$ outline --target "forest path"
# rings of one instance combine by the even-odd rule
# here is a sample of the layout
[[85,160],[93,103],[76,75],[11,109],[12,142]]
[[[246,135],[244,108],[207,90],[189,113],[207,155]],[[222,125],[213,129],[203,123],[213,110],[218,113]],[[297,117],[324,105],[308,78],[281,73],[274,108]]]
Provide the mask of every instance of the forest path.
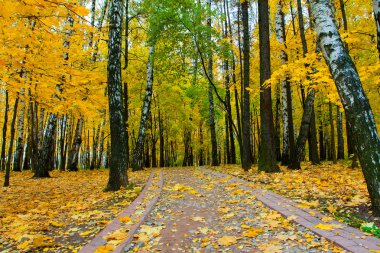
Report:
[[[294,222],[298,214],[285,217],[273,209],[268,207],[255,197],[260,194],[251,183],[223,174],[200,168],[177,168],[175,169],[164,169],[165,184],[160,199],[146,220],[134,236],[134,241],[125,247],[124,252],[272,252],[341,252],[342,250],[324,238],[316,234],[309,229]],[[354,251],[356,252],[370,252],[368,251]]]

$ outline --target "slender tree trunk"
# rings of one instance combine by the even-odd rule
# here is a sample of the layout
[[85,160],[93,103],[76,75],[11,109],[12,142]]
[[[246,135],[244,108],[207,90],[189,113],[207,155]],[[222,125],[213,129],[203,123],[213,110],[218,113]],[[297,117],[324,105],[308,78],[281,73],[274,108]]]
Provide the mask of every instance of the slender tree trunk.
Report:
[[6,169],[4,181],[4,187],[8,187],[9,186],[9,182],[11,166],[12,161],[13,147],[14,140],[15,134],[15,124],[17,116],[18,104],[19,100],[19,96],[18,93],[16,98],[13,110],[13,116],[11,124],[11,134],[9,144],[8,155],[8,159],[6,165]]
[[339,107],[338,106],[336,107],[337,111],[337,130],[338,142],[337,159],[344,159],[344,144],[343,129],[342,112],[341,112]]
[[250,95],[248,90],[249,86],[250,78],[250,43],[249,26],[248,1],[244,0],[241,3],[242,16],[243,30],[243,46],[244,68],[244,72],[242,90],[242,97],[243,101],[242,106],[242,148],[241,152],[242,158],[242,167],[244,171],[248,171],[252,164],[251,158],[250,143],[251,130],[250,121]]
[[127,167],[125,126],[122,89],[121,66],[121,54],[122,32],[122,17],[123,9],[122,0],[111,0],[109,15],[109,30],[108,53],[108,64],[107,68],[108,76],[108,89],[111,139],[111,149],[109,180],[105,191],[112,191],[119,190],[121,186],[125,186],[128,184]]
[[322,105],[320,105],[319,122],[319,146],[320,156],[320,160],[326,160],[326,153],[324,139],[323,122],[323,116],[322,109]]
[[3,133],[2,140],[1,159],[1,166],[0,171],[4,171],[6,167],[5,151],[6,147],[6,140],[7,130],[8,116],[9,104],[9,100],[8,91],[5,91],[5,107],[4,114]]
[[159,139],[160,145],[159,143],[160,154],[159,152],[160,166],[161,168],[165,166],[165,161],[164,154],[165,148],[164,137],[163,120],[161,116],[161,114],[160,110],[158,111],[159,117]]
[[201,120],[200,124],[199,133],[200,146],[199,155],[199,166],[203,166],[205,164],[204,157],[204,149],[203,144],[204,146],[203,139],[203,123]]
[[357,154],[361,165],[374,211],[377,216],[380,212],[380,142],[376,125],[368,99],[365,94],[355,66],[351,58],[345,49],[334,21],[333,14],[330,8],[327,0],[310,0],[313,15],[315,19],[317,35],[322,51],[324,57],[330,69],[331,74],[334,80],[349,122],[352,132]]
[[53,138],[56,126],[56,121],[57,117],[56,114],[50,114],[48,122],[46,127],[42,145],[38,149],[38,157],[37,164],[34,176],[34,178],[39,178],[50,177],[49,173],[50,165],[51,154],[51,150],[53,147]]
[[274,130],[272,106],[271,92],[271,88],[264,85],[265,81],[269,79],[271,75],[270,62],[270,51],[269,28],[269,11],[268,0],[263,0],[258,2],[259,10],[259,31],[260,53],[260,108],[261,128],[261,132],[260,136],[261,140],[261,146],[259,156],[259,171],[272,172],[279,172],[279,167],[277,166],[276,159],[275,134]]
[[20,102],[20,111],[19,116],[17,130],[18,128],[18,134],[14,158],[13,171],[16,172],[20,172],[22,167],[23,146],[24,145],[23,141],[24,133],[24,129],[25,103],[23,99],[21,99]]
[[104,150],[104,131],[102,130],[100,137],[99,148],[99,152],[97,161],[96,168],[100,168],[102,167],[102,163]]
[[296,145],[296,153],[295,157],[292,158],[290,163],[288,167],[290,169],[301,169],[301,165],[300,164],[303,158],[304,158],[305,148],[306,141],[309,133],[310,123],[312,115],[312,110],[314,103],[315,94],[315,90],[313,88],[305,100],[304,110],[300,129]]
[[372,0],[373,4],[374,16],[376,25],[377,39],[377,48],[379,56],[379,60],[380,58],[380,0]]
[[98,158],[97,152],[99,140],[99,136],[100,132],[101,124],[99,124],[97,129],[96,134],[94,137],[93,141],[92,158],[91,164],[90,166],[90,170],[91,170],[95,169],[97,162],[97,156]]
[[329,102],[329,113],[330,131],[330,145],[331,159],[335,165],[337,162],[336,152],[335,141],[335,132],[334,128],[333,111],[332,104],[333,103]]
[[139,133],[135,148],[134,150],[132,163],[132,167],[134,171],[141,170],[143,165],[142,163],[143,147],[147,126],[147,121],[149,114],[153,90],[153,77],[154,55],[154,46],[150,46],[149,53],[148,65],[147,80],[146,90],[144,99],[143,104],[140,123]]
[[82,141],[82,137],[81,139],[82,134],[84,121],[83,118],[80,118],[77,123],[74,138],[73,143],[71,148],[69,152],[68,160],[67,165],[69,171],[77,171],[79,170],[78,165],[79,151]]
[[280,93],[281,85],[282,84],[278,83],[275,88],[276,89],[275,94],[276,98],[275,107],[275,120],[274,124],[275,130],[275,142],[276,156],[277,156],[276,160],[280,162],[282,160],[281,155],[281,135],[280,137],[281,127],[280,120],[281,114],[280,109],[281,111],[281,104]]
[[[290,83],[288,78],[284,78],[286,79],[281,81],[282,95],[282,105],[283,127],[283,142],[282,161],[282,165],[288,165],[290,161],[290,157],[295,155],[294,130],[292,113],[292,101]],[[286,44],[285,21],[285,16],[282,10],[283,6],[283,1],[279,0],[277,5],[276,22],[276,37],[279,43],[283,45],[285,49],[281,50],[281,56],[280,54],[282,64],[287,64],[288,60],[288,56],[285,50],[287,48]]]

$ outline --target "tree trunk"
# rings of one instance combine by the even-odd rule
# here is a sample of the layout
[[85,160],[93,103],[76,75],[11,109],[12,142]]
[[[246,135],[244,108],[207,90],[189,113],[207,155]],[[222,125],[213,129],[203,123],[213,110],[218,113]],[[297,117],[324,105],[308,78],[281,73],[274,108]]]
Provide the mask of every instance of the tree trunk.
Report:
[[164,149],[164,134],[163,123],[163,119],[162,119],[160,110],[158,111],[159,117],[159,140],[160,144],[159,145],[160,151],[159,156],[160,162],[160,166],[161,168],[165,166]]
[[244,171],[248,171],[252,164],[251,158],[250,143],[251,130],[250,121],[250,96],[248,88],[249,88],[250,76],[250,45],[249,22],[248,5],[248,1],[244,0],[241,4],[242,15],[243,31],[243,50],[244,66],[244,70],[242,90],[243,101],[242,106],[242,148],[241,152],[242,156],[242,166]]
[[380,58],[380,0],[372,0],[373,4],[374,16],[376,25],[377,39],[377,48],[379,56],[379,60]]
[[11,167],[13,150],[13,146],[15,134],[15,124],[17,116],[18,104],[19,99],[19,95],[17,93],[17,97],[16,97],[14,106],[13,111],[13,116],[11,124],[11,134],[9,144],[8,155],[8,159],[6,165],[6,169],[4,181],[4,187],[8,187],[9,185],[9,180]]
[[[93,138],[93,142],[92,157],[90,168],[90,170],[94,170],[96,166],[97,162],[97,156],[98,158],[97,152],[99,140],[99,136],[100,132],[101,124],[99,124],[97,129],[96,134]],[[95,132],[94,133],[95,135]]]
[[16,172],[20,172],[22,167],[23,146],[24,144],[23,142],[24,132],[25,104],[24,100],[20,99],[20,111],[19,116],[17,130],[18,128],[18,137],[17,139],[15,153],[14,158],[13,171]]
[[337,130],[338,142],[337,159],[344,159],[344,142],[343,131],[342,112],[341,112],[339,107],[338,106],[336,107],[337,111]]
[[335,133],[334,126],[333,113],[332,104],[333,103],[329,102],[329,114],[330,132],[330,145],[331,159],[333,162],[333,164],[336,164],[337,162],[335,142]]
[[5,106],[4,115],[3,132],[2,141],[1,158],[0,171],[4,171],[6,167],[5,151],[6,147],[6,142],[7,128],[8,118],[9,102],[9,98],[8,91],[5,91]]
[[104,149],[104,132],[103,129],[100,136],[99,151],[96,167],[97,168],[101,168],[102,166],[103,155]]
[[[126,141],[126,155],[127,159],[126,164],[127,164],[127,168],[129,167],[130,155],[129,136],[129,103],[128,90],[128,86],[127,82],[124,82],[124,117],[125,123],[126,129],[125,127]],[[127,61],[126,64],[127,66]]]
[[109,112],[110,116],[111,149],[109,180],[105,191],[114,191],[119,190],[121,186],[125,186],[128,184],[127,167],[125,126],[122,89],[121,66],[122,15],[123,9],[122,0],[113,0],[110,5],[109,14],[109,30],[108,53],[108,66],[107,64],[108,82]]
[[326,154],[324,138],[323,123],[322,105],[320,105],[321,110],[320,108],[319,123],[319,146],[320,156],[320,160],[326,160]]
[[[282,95],[282,105],[283,127],[283,142],[282,161],[282,165],[288,165],[290,161],[290,157],[294,156],[295,150],[294,152],[295,147],[294,138],[293,113],[291,91],[290,83],[288,78],[284,78],[286,79],[281,81]],[[281,64],[287,64],[288,60],[288,56],[285,50],[287,47],[286,43],[285,22],[285,16],[282,10],[283,6],[283,1],[279,0],[277,5],[276,24],[276,37],[279,43],[283,45],[285,49],[281,50]]]
[[380,142],[376,125],[368,99],[365,94],[355,66],[351,58],[345,49],[334,21],[333,15],[329,6],[327,0],[311,0],[312,13],[315,19],[318,42],[320,43],[323,55],[329,67],[346,113],[346,116],[351,128],[356,150],[367,184],[368,190],[374,211],[376,215],[380,214]]
[[312,109],[314,105],[315,91],[313,88],[305,100],[304,110],[300,129],[296,145],[296,154],[291,161],[288,167],[290,169],[301,169],[301,165],[300,164],[303,158],[304,158],[305,148],[306,141],[308,137],[310,125],[310,121],[312,116]]
[[143,165],[142,163],[143,149],[147,126],[147,121],[149,114],[151,102],[153,85],[153,77],[154,55],[154,46],[150,46],[148,63],[147,80],[146,91],[144,99],[143,104],[140,123],[138,139],[137,140],[133,155],[132,165],[133,171],[141,170]]
[[80,118],[77,123],[74,138],[73,143],[71,148],[69,152],[68,160],[67,165],[69,171],[77,171],[79,170],[78,165],[79,151],[82,141],[82,137],[81,139],[82,134],[82,130],[84,121],[83,118]]
[[53,147],[53,138],[56,126],[56,121],[57,117],[56,114],[50,114],[48,122],[46,127],[42,145],[38,149],[38,159],[37,161],[35,173],[33,177],[36,178],[41,178],[50,177],[49,173],[50,165],[51,154],[51,150]]
[[261,132],[260,136],[261,140],[261,144],[258,167],[259,171],[272,172],[278,172],[279,168],[276,161],[275,136],[273,118],[271,92],[271,88],[264,85],[265,81],[269,79],[271,75],[270,62],[270,51],[269,28],[269,11],[268,0],[262,0],[258,2],[259,12],[259,27],[260,61],[260,108],[261,128]]
[[205,164],[204,157],[203,136],[203,126],[202,128],[203,123],[201,120],[200,124],[199,133],[200,146],[199,155],[199,166],[203,166]]

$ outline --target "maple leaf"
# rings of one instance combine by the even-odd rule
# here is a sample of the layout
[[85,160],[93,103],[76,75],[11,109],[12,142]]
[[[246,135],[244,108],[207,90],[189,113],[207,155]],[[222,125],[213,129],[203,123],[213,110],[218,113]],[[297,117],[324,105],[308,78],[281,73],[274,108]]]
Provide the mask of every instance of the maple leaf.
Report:
[[217,244],[224,246],[228,246],[236,244],[238,239],[240,238],[233,236],[224,236],[220,238],[219,238],[217,242],[219,243]]

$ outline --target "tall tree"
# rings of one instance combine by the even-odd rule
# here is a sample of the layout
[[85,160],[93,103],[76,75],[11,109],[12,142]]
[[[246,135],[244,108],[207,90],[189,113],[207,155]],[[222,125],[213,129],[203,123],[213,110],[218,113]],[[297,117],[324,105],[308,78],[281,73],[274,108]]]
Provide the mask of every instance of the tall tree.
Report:
[[335,23],[332,11],[327,0],[310,0],[311,7],[313,16],[315,20],[318,42],[322,50],[322,53],[329,67],[332,76],[334,80],[350,125],[357,153],[367,184],[368,190],[374,211],[377,215],[380,214],[380,189],[378,186],[380,183],[380,141],[373,114],[367,97],[364,91],[355,65],[345,48]]
[[8,159],[6,165],[6,171],[4,181],[4,187],[8,187],[10,182],[9,183],[10,178],[10,174],[12,159],[13,151],[13,147],[15,132],[15,124],[17,116],[18,105],[19,99],[19,95],[18,93],[16,98],[13,110],[13,115],[11,125],[11,134],[9,144],[8,155]]
[[[20,99],[20,111],[19,116],[17,130],[18,128],[18,135],[16,143],[15,153],[14,156],[13,171],[21,171],[22,162],[23,146],[24,129],[25,103],[23,99]],[[23,95],[24,91],[24,89],[23,88],[20,95]]]
[[251,137],[250,106],[250,95],[248,89],[250,85],[250,42],[249,27],[248,0],[242,0],[241,3],[242,20],[243,28],[243,58],[244,63],[242,93],[242,148],[241,152],[242,160],[242,166],[245,171],[249,170],[252,164],[251,158],[250,141]]
[[121,68],[121,56],[123,8],[122,0],[111,0],[109,12],[109,30],[108,53],[108,63],[107,67],[108,85],[109,110],[110,118],[111,148],[110,167],[109,180],[105,190],[112,191],[119,190],[121,186],[125,186],[128,184],[127,167],[125,126],[122,89]]
[[380,58],[380,0],[372,0],[373,4],[374,16],[376,25],[377,37],[377,46],[379,60]]
[[[290,157],[293,157],[295,154],[294,129],[293,120],[293,115],[292,100],[290,82],[288,76],[283,80],[281,81],[282,87],[282,105],[283,127],[283,148],[281,158],[282,156],[282,165],[288,165],[290,161]],[[287,48],[286,42],[285,23],[285,16],[282,10],[283,6],[283,1],[279,0],[277,5],[276,22],[276,37],[279,43],[284,47],[281,51],[281,55],[280,56],[281,60],[281,64],[287,64],[288,60],[288,56],[285,49]]]
[[5,156],[6,154],[6,150],[5,152],[6,146],[7,127],[8,119],[9,101],[9,97],[7,89],[5,92],[5,102],[4,119],[2,135],[2,143],[1,154],[1,158],[0,171],[1,171],[5,170],[6,164]]
[[57,117],[56,114],[50,113],[46,127],[44,131],[44,137],[42,143],[38,148],[37,160],[34,178],[41,178],[50,177],[49,173],[52,156],[51,158],[51,151],[53,147],[53,137],[55,132],[56,126],[56,121]]
[[271,74],[269,28],[269,11],[268,0],[263,0],[258,2],[259,12],[259,33],[260,55],[260,107],[261,129],[260,137],[261,139],[261,144],[259,156],[259,165],[258,169],[261,171],[270,172],[278,172],[279,170],[276,159],[275,134],[274,130],[271,91],[272,88],[265,86],[265,82],[270,78]]
[[154,49],[156,48],[152,44],[149,49],[148,67],[147,74],[147,81],[145,95],[142,108],[140,124],[137,142],[133,154],[132,163],[132,167],[134,171],[142,169],[143,165],[143,161],[144,141],[147,129],[147,122],[149,114],[152,96],[153,90],[153,79],[154,57]]

